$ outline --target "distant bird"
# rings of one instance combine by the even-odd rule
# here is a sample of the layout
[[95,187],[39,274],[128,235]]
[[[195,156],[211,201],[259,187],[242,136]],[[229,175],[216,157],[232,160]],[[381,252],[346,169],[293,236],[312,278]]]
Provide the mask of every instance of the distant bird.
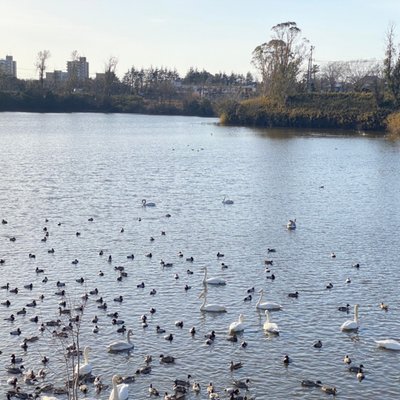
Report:
[[322,344],[321,340],[317,340],[319,341],[314,342],[313,347],[316,348],[322,348]]
[[382,302],[380,304],[380,308],[385,311],[388,311],[389,307],[388,305]]
[[351,360],[349,356],[347,355],[346,355],[343,360],[344,363],[347,364],[351,364],[352,361]]
[[240,362],[234,363],[232,360],[230,364],[230,369],[231,371],[239,369],[243,367],[242,363]]

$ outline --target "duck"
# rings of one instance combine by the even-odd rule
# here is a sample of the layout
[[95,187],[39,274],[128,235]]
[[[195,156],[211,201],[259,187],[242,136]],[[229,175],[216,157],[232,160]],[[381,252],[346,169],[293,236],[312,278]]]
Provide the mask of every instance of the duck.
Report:
[[318,380],[316,381],[308,380],[305,380],[301,381],[301,386],[306,387],[321,387],[322,383],[322,382]]
[[10,357],[11,359],[11,363],[14,364],[19,364],[23,362],[23,361],[22,357],[16,357],[14,353],[13,354],[12,353]]
[[243,301],[246,302],[253,300],[252,299],[252,295],[250,294],[244,298]]
[[333,287],[333,285],[330,281],[330,283],[326,285],[326,289],[332,289]]
[[379,346],[377,347],[383,348],[389,350],[400,351],[400,342],[397,341],[393,339],[383,339],[381,340],[375,340],[375,343]]
[[193,382],[192,387],[192,389],[196,394],[200,392],[201,388],[200,384],[197,382]]
[[13,322],[15,319],[15,318],[14,314],[12,314],[8,317],[4,318],[4,320]]
[[318,341],[314,342],[313,347],[316,348],[322,348],[322,344],[321,340],[316,340]]
[[282,307],[280,304],[271,302],[262,302],[262,299],[264,294],[264,290],[262,289],[259,291],[260,295],[256,305],[256,309],[263,310],[277,311],[282,309]]
[[158,390],[153,387],[152,383],[150,383],[149,388],[149,395],[152,396],[159,396],[159,394]]
[[356,377],[357,375],[357,379],[361,382],[365,377],[365,375],[363,371],[364,370],[361,370],[357,373]]
[[159,357],[160,361],[160,363],[166,363],[170,364],[171,363],[175,363],[175,358],[172,356],[164,356],[162,353]]
[[32,300],[32,302],[26,304],[27,307],[36,307],[37,305],[36,300]]
[[216,277],[208,278],[207,277],[208,270],[206,266],[204,269],[204,272],[203,285],[226,285],[226,281],[224,279]]
[[244,318],[243,314],[240,314],[238,320],[231,323],[229,327],[229,332],[230,334],[234,333],[243,332],[245,329],[244,322],[243,324]]
[[156,333],[161,334],[165,333],[166,331],[166,330],[162,328],[158,325],[156,327]]
[[243,367],[243,366],[242,362],[240,362],[234,363],[232,360],[230,364],[230,369],[231,371],[239,369]]
[[110,343],[107,348],[109,352],[116,352],[132,350],[134,348],[134,344],[130,341],[130,338],[133,333],[133,332],[130,328],[127,333],[127,341],[121,341],[121,340]]
[[347,306],[340,306],[338,307],[338,311],[347,312],[349,311],[350,304],[345,305]]
[[280,332],[277,324],[270,321],[270,314],[268,310],[265,310],[266,321],[263,326],[264,331],[274,334],[279,335]]
[[20,328],[18,328],[15,330],[10,332],[10,335],[19,336],[22,332]]
[[380,304],[380,308],[385,311],[388,311],[389,307],[388,305],[382,302]]
[[359,328],[358,315],[358,311],[359,305],[357,304],[355,304],[354,309],[354,319],[345,321],[341,326],[341,330],[344,331],[351,331],[356,330]]
[[291,360],[287,354],[286,354],[283,359],[283,363],[286,365],[287,365],[292,362],[291,361]]
[[200,295],[199,294],[199,298],[203,297],[205,299],[200,307],[200,311],[205,312],[211,312],[218,313],[227,312],[227,311],[226,307],[221,305],[215,304],[206,304],[206,298],[205,291],[202,291]]
[[352,362],[349,356],[347,355],[346,354],[343,360],[344,363],[349,365]]
[[170,334],[164,336],[164,339],[171,342],[173,341],[173,334],[170,333]]
[[248,384],[250,383],[250,379],[246,378],[248,379],[242,380],[235,380],[232,382],[235,387],[242,389],[248,390],[249,388]]
[[150,373],[152,368],[151,367],[150,365],[145,365],[147,366],[142,367],[135,371],[137,372],[134,373],[139,374],[148,374]]
[[128,399],[129,395],[129,385],[127,384],[117,384],[118,380],[119,382],[120,376],[115,374],[112,378],[112,389],[109,398],[109,400],[124,400]]
[[358,367],[356,366],[352,366],[348,368],[348,371],[354,373],[358,373],[362,371],[363,371],[364,366],[361,363]]

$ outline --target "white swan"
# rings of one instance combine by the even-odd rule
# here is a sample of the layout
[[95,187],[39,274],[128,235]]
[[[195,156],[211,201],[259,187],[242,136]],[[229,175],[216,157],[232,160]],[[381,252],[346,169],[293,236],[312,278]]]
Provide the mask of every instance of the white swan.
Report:
[[127,341],[120,341],[122,340],[111,342],[113,343],[109,344],[107,348],[109,352],[113,352],[124,351],[130,350],[134,348],[134,344],[130,342],[130,338],[133,333],[132,329],[129,329],[127,333]]
[[89,362],[88,356],[89,352],[92,349],[88,346],[86,346],[83,352],[84,362],[82,365],[81,363],[78,370],[78,365],[75,366],[75,374],[77,374],[80,376],[84,376],[92,373],[92,366]]
[[204,269],[204,272],[205,270],[203,281],[203,285],[226,285],[226,281],[224,279],[216,277],[211,278],[207,278],[208,271],[206,266]]
[[352,320],[348,320],[346,321],[342,324],[340,329],[343,331],[349,331],[356,330],[359,328],[358,317],[358,311],[359,305],[357,304],[355,304],[354,309],[354,319]]
[[125,400],[128,398],[129,394],[128,389],[129,391],[129,385],[125,384],[120,384],[118,385],[117,383],[120,378],[117,374],[112,377],[112,384],[113,388],[110,393],[109,400]]
[[147,202],[146,199],[142,199],[142,206],[145,207],[154,207],[157,205],[153,202]]
[[216,313],[221,312],[225,312],[227,311],[225,307],[217,304],[206,304],[206,298],[205,293],[203,290],[199,296],[199,298],[203,297],[205,299],[200,307],[200,311],[208,312],[212,312]]
[[230,324],[229,329],[229,334],[241,332],[245,330],[245,326],[243,322],[244,321],[244,317],[242,313],[241,315],[240,313],[238,321],[235,321]]
[[275,311],[283,309],[282,308],[282,306],[280,304],[271,302],[261,302],[264,294],[264,290],[262,289],[258,292],[260,293],[260,297],[256,305],[256,309],[265,310]]
[[378,346],[379,347],[384,348],[390,350],[400,351],[400,342],[397,341],[393,339],[384,339],[382,340],[375,340],[375,342]]
[[264,331],[278,335],[280,331],[278,325],[275,323],[271,322],[270,318],[270,314],[268,310],[265,310],[266,320],[266,321],[263,326]]
[[222,202],[224,205],[230,205],[234,204],[234,201],[229,199],[228,198],[227,200],[225,195],[224,198]]

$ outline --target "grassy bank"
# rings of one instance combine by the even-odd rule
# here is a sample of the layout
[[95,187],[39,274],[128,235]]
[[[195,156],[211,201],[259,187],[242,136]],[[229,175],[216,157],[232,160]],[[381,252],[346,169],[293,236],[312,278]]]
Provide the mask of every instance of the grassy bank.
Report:
[[372,93],[333,93],[329,94],[305,94],[289,97],[284,105],[275,103],[264,97],[251,99],[240,102],[228,102],[222,105],[220,111],[220,117],[221,123],[226,124],[250,126],[271,127],[330,128],[361,130],[380,130],[385,129],[385,119],[390,111],[386,109],[378,107],[375,98]]

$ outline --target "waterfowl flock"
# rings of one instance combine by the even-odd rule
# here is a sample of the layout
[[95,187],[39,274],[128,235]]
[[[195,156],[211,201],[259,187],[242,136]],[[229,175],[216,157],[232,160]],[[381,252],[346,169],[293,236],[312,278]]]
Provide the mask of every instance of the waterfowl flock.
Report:
[[[3,372],[2,381],[7,384],[5,396],[19,398],[65,399],[69,383],[66,377],[53,373],[65,367],[65,356],[74,367],[72,372],[78,377],[78,388],[86,398],[117,400],[162,396],[166,399],[212,398],[245,399],[262,398],[269,394],[262,377],[274,370],[296,378],[296,387],[292,390],[313,391],[325,395],[338,395],[341,391],[340,383],[350,376],[367,383],[372,374],[368,362],[357,349],[363,334],[363,323],[373,308],[345,297],[347,288],[359,284],[362,271],[358,262],[352,279],[335,280],[331,276],[321,277],[317,284],[318,288],[311,290],[303,283],[290,278],[280,247],[267,247],[253,257],[254,262],[244,265],[244,248],[237,257],[232,256],[229,245],[219,247],[210,240],[210,255],[197,254],[195,244],[188,245],[180,238],[174,242],[174,221],[179,218],[173,211],[162,209],[162,201],[156,198],[157,204],[143,199],[134,223],[143,227],[143,241],[139,237],[140,230],[121,220],[113,232],[109,229],[110,241],[99,241],[94,230],[103,220],[99,215],[72,224],[49,219],[40,221],[47,226],[37,228],[36,246],[24,244],[24,238],[9,216],[0,227],[5,249],[0,255],[4,274],[1,282],[2,350]],[[303,354],[308,352],[316,357],[331,357],[329,363],[335,365],[337,375],[320,376],[318,369],[311,370]],[[310,321],[297,317],[304,313],[303,307],[318,307],[318,295],[329,305],[329,317]],[[369,345],[377,349],[400,350],[400,341],[383,337],[378,331]],[[292,219],[281,230],[293,240],[301,236],[302,223]],[[382,301],[373,305],[381,318],[390,318],[393,307]],[[335,359],[330,352],[333,340],[343,341],[345,349]],[[223,203],[233,207],[222,207],[220,201],[215,201],[226,212],[233,212],[241,203],[224,198]],[[25,260],[19,274],[11,273],[19,262],[17,255],[23,251]],[[342,305],[328,301],[334,291],[342,291]],[[325,255],[333,263],[340,261],[340,250]],[[311,331],[312,340],[303,344],[302,333]],[[324,323],[333,325],[334,335],[326,334]],[[208,370],[207,364],[218,365],[218,374]],[[259,365],[259,354],[268,360],[266,365]],[[79,348],[73,346],[79,329]],[[350,274],[353,263],[342,267]],[[190,371],[186,380],[171,378],[183,376]],[[287,279],[283,289],[277,282]],[[246,268],[257,270],[253,275]]]

